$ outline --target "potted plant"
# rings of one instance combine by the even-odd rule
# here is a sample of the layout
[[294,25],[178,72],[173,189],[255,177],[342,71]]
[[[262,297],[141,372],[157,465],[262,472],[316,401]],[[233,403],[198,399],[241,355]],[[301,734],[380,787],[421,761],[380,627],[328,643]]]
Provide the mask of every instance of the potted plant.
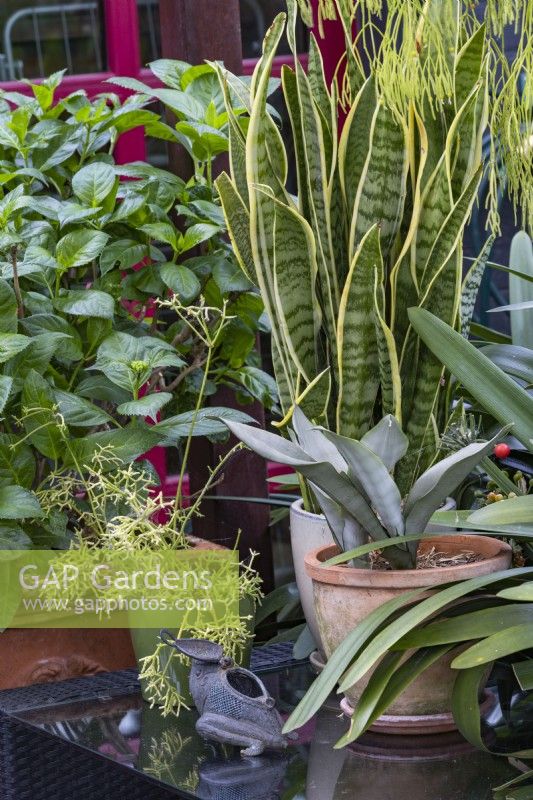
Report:
[[[532,688],[530,662],[527,653],[531,646],[531,608],[533,567],[516,567],[487,576],[465,580],[458,576],[453,584],[428,594],[419,589],[413,592],[411,606],[399,608],[396,600],[379,607],[357,625],[336,650],[322,674],[287,723],[287,728],[297,727],[312,715],[340,679],[340,691],[348,689],[353,681],[365,676],[368,682],[354,709],[350,730],[339,742],[345,744],[354,740],[394,707],[394,703],[407,689],[418,696],[417,685],[421,677],[428,677],[440,659],[447,658],[451,668],[448,678],[454,722],[466,738],[477,747],[498,751],[498,744],[491,746],[483,741],[480,721],[479,700],[493,663],[505,657],[513,657],[512,671],[523,690]],[[480,350],[436,317],[420,309],[410,309],[410,319],[420,335],[475,399],[502,424],[512,429],[516,438],[531,452],[533,437],[533,401],[527,389],[497,366]],[[509,497],[475,511],[437,513],[441,522],[452,526],[485,532],[510,540],[523,540],[526,556],[528,541],[533,533],[533,498],[527,488],[512,483]],[[377,544],[370,544],[353,550],[329,562],[339,564],[369,552]],[[310,569],[319,577],[329,568],[312,553],[308,558]],[[509,479],[497,469],[493,474],[506,492]],[[434,539],[425,537],[425,546],[432,546]],[[437,694],[440,685],[433,683],[433,695]],[[520,755],[532,757],[530,750]],[[394,538],[386,543],[394,546]]]
[[[145,108],[147,97],[132,97],[121,106],[112,94],[91,101],[81,92],[55,103],[54,96],[61,74],[32,86],[33,97],[4,92],[1,99],[0,154],[5,175],[0,203],[0,370],[0,484],[1,548],[68,548],[77,535],[98,540],[119,507],[126,515],[133,511],[123,502],[129,464],[157,445],[181,449],[180,505],[191,435],[224,435],[225,427],[205,418],[205,398],[222,379],[241,385],[241,394],[265,399],[269,380],[254,366],[256,379],[248,388],[237,376],[251,358],[262,305],[252,287],[231,281],[232,257],[214,201],[202,200],[202,187],[145,164],[117,166],[112,155],[118,134],[133,127],[158,123],[158,116]],[[20,658],[16,681],[30,682],[131,665],[133,658],[127,632],[98,632],[95,641],[82,632],[46,632],[30,637],[22,631],[11,631],[0,636],[0,646],[14,648]],[[194,262],[200,276],[196,279],[183,261],[199,243],[205,254]],[[147,497],[147,484],[158,485],[158,476],[144,468],[138,499]],[[189,214],[183,233],[166,215],[177,207]],[[15,672],[1,676],[5,686],[11,686]],[[241,325],[234,319],[240,303],[243,308]],[[212,298],[212,305],[199,298],[201,293]],[[115,491],[118,507],[109,500]],[[241,411],[227,411],[243,419]]]
[[[360,440],[350,439],[312,424],[297,406],[292,417],[291,440],[238,423],[225,422],[232,433],[261,455],[291,466],[308,481],[333,535],[335,544],[313,550],[305,556],[306,571],[313,581],[316,624],[328,660],[328,674],[335,673],[339,644],[350,641],[351,632],[366,625],[366,618],[399,609],[422,591],[456,581],[476,579],[481,583],[490,575],[510,566],[511,550],[510,545],[485,537],[424,535],[426,524],[445,498],[493,448],[501,433],[488,442],[474,442],[437,461],[415,481],[407,496],[403,498],[392,474],[396,465],[406,454],[409,442],[393,416],[385,417]],[[429,731],[453,725],[450,718],[453,675],[449,667],[450,659],[444,655],[391,706],[390,713],[383,723],[387,729]],[[366,684],[359,682],[355,685],[345,684],[349,701],[356,707]],[[380,550],[380,560],[361,561],[361,555]],[[351,565],[335,566],[348,560]]]
[[[435,459],[448,414],[449,378],[408,320],[407,309],[414,306],[431,311],[452,326],[469,320],[474,306],[462,309],[462,238],[484,169],[482,141],[488,126],[505,137],[501,105],[505,103],[519,114],[513,80],[528,57],[523,41],[514,64],[506,68],[510,77],[496,104],[489,96],[497,61],[491,35],[502,21],[488,8],[486,26],[456,3],[392,2],[379,36],[374,36],[380,4],[328,3],[328,13],[340,17],[346,31],[346,70],[339,69],[337,83],[327,86],[318,45],[312,36],[307,73],[296,56],[294,29],[299,3],[289,0],[286,33],[295,58],[293,67],[282,67],[282,88],[290,119],[297,176],[296,196],[287,188],[287,151],[266,102],[271,68],[286,20],[280,14],[269,31],[251,85],[250,125],[244,133],[228,104],[231,175],[223,174],[216,181],[234,250],[244,273],[258,285],[272,326],[273,361],[284,416],[279,426],[286,427],[296,403],[312,421],[342,436],[360,440],[386,415],[395,415],[410,444],[395,466],[395,479],[402,498]],[[305,585],[303,554],[330,536],[312,490],[302,481],[303,506],[294,506],[291,521],[294,559],[300,587]],[[517,166],[526,163],[516,148],[504,158],[515,164],[511,185],[528,192]],[[228,95],[240,87],[239,80],[219,67],[220,80]],[[352,43],[352,6],[362,11],[362,27]],[[339,97],[346,119],[339,122]],[[470,273],[480,272],[477,261]]]

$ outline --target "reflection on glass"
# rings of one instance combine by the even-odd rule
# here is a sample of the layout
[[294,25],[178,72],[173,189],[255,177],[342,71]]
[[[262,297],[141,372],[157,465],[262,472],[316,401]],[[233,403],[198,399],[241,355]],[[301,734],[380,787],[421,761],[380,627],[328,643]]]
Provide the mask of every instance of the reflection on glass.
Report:
[[43,77],[58,70],[66,69],[69,74],[103,71],[104,67],[104,52],[100,2],[96,0],[64,0],[56,3],[44,0],[2,0],[0,7],[0,80],[11,80],[22,77],[31,78]]
[[[493,800],[492,788],[517,775],[516,770],[508,761],[477,750],[467,743],[457,732],[430,736],[400,736],[369,733],[348,748],[336,750],[332,747],[346,728],[347,720],[339,715],[338,696],[332,696],[315,718],[299,732],[299,737],[282,753],[267,752],[258,758],[242,759],[237,748],[204,741],[196,732],[197,711],[182,710],[178,720],[172,716],[165,718],[141,700],[140,694],[102,700],[71,703],[23,712],[17,715],[29,724],[116,762],[165,786],[175,787],[186,796],[200,800],[372,800]],[[523,693],[512,698],[510,718],[496,705],[485,725],[486,741],[502,750],[505,742],[511,750],[531,746],[533,699],[530,694]],[[303,695],[313,676],[307,665],[262,676],[282,715],[286,716]]]

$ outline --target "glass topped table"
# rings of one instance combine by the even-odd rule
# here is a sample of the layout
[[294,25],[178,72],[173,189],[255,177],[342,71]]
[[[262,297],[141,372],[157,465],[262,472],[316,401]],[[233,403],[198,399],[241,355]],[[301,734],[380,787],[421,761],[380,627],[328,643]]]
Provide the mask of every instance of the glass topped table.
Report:
[[[99,798],[124,800],[176,797],[197,800],[375,800],[492,800],[492,788],[518,774],[507,760],[476,751],[456,734],[420,737],[387,736],[370,733],[352,747],[335,751],[332,746],[346,728],[346,719],[339,713],[338,698],[333,697],[282,754],[271,753],[243,760],[236,749],[203,741],[195,731],[196,712],[192,710],[165,719],[141,700],[133,670],[88,678],[0,693],[0,767],[2,800],[61,800]],[[314,677],[309,664],[302,664],[260,673],[283,716],[289,713]],[[533,696],[516,698],[510,727],[502,724],[498,706],[492,710],[490,722],[496,726],[487,733],[512,749],[533,742]]]

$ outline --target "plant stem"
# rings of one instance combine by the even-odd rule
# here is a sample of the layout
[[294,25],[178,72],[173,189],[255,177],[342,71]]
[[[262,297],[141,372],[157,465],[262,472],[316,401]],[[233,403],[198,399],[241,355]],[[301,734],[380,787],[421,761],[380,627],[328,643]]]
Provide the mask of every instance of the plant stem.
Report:
[[24,310],[18,274],[17,253],[17,245],[13,246],[11,251],[13,275],[14,290],[17,303],[17,314],[20,319],[24,318]]

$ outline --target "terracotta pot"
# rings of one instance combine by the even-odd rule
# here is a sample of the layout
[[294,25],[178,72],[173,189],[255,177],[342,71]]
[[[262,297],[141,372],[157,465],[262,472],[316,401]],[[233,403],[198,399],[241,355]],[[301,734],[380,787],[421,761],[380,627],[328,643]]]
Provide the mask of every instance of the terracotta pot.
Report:
[[[323,545],[333,544],[333,537],[324,516],[307,512],[303,508],[303,502],[300,498],[292,504],[290,512],[290,527],[291,545],[295,577],[305,618],[318,648],[319,660],[323,660],[324,652],[319,630],[315,615],[312,582],[306,572],[304,561],[306,554]],[[457,507],[454,499],[449,497],[440,510],[449,511]],[[425,528],[426,532],[447,532],[446,527],[430,524]]]
[[[325,567],[324,562],[338,553],[337,546],[319,547],[305,557],[306,570],[313,583],[315,610],[320,633],[327,658],[350,632],[373,610],[392,598],[415,588],[432,587],[489,574],[510,567],[512,552],[510,545],[489,537],[466,534],[435,538],[421,545],[421,549],[433,547],[450,554],[465,551],[472,551],[482,556],[483,560],[451,567],[417,570],[391,570],[387,571],[358,569],[342,565]],[[431,732],[454,729],[451,713],[451,693],[456,675],[450,665],[458,651],[452,651],[438,661],[411,684],[388,709],[386,718],[382,718],[377,728],[391,732]],[[370,676],[366,676],[345,693],[350,705],[355,707]]]
[[129,631],[124,629],[8,629],[0,634],[0,690],[32,685],[38,683],[47,683],[133,667],[136,663]]

